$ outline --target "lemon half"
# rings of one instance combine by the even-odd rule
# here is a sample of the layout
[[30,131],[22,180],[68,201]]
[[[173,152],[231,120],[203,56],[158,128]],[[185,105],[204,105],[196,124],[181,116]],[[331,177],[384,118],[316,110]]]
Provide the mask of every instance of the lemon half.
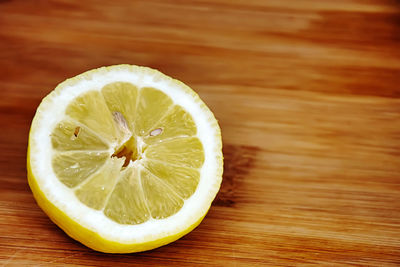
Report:
[[223,164],[221,133],[215,117],[194,91],[184,84],[150,68],[128,65],[117,65],[89,71],[60,83],[39,105],[30,129],[27,162],[29,184],[39,205],[51,219],[70,236],[94,250],[111,253],[124,253],[148,250],[170,243],[194,229],[201,221],[207,212],[221,185]]

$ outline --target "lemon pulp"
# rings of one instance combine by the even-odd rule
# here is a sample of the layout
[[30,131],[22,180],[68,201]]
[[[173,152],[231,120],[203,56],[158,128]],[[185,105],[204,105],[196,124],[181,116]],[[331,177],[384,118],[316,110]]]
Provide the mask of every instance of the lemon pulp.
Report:
[[149,87],[139,88],[128,82],[114,82],[104,86],[100,91],[88,91],[77,97],[68,105],[64,117],[52,131],[51,140],[53,149],[52,164],[54,172],[60,181],[71,190],[82,203],[91,208],[102,212],[110,219],[121,224],[140,224],[152,219],[161,219],[166,218],[178,212],[186,201],[196,190],[200,176],[200,170],[204,162],[204,152],[200,140],[196,137],[197,128],[190,114],[182,107],[173,103],[171,98],[156,88]]

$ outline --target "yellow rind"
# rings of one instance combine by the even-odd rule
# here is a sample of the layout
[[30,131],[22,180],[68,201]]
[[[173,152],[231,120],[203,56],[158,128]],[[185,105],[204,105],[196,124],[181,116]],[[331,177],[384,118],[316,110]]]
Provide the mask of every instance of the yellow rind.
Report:
[[[208,211],[210,206],[200,211],[202,213],[199,219],[181,231],[165,237],[141,243],[122,243],[107,239],[101,236],[97,233],[83,226],[71,218],[51,202],[46,196],[40,188],[32,171],[30,156],[30,151],[32,143],[32,131],[34,131],[38,123],[35,116],[32,122],[29,138],[27,157],[27,172],[29,185],[38,204],[51,220],[69,235],[69,236],[94,250],[107,253],[127,253],[144,251],[156,248],[172,242],[178,239],[191,231],[200,224]],[[215,151],[217,155],[215,159],[219,162],[215,177],[215,184],[212,186],[219,188],[222,181],[223,163],[222,147],[221,132],[218,123],[213,114],[193,90],[181,82],[163,74],[156,70],[145,67],[124,64],[100,68],[88,71],[72,78],[68,79],[61,83],[47,96],[42,101],[37,112],[47,104],[45,103],[67,86],[72,86],[82,79],[90,79],[93,74],[106,73],[111,70],[116,69],[126,70],[127,68],[133,70],[151,74],[155,77],[166,79],[178,86],[184,91],[193,97],[207,115],[212,123],[212,126],[215,131],[215,138],[216,144]],[[211,200],[210,205],[218,191],[217,189]]]
[[128,253],[139,252],[153,249],[170,243],[190,232],[199,225],[204,218],[206,214],[205,214],[196,222],[183,231],[174,235],[168,236],[164,238],[143,243],[133,243],[129,244],[116,242],[103,238],[98,234],[84,227],[70,218],[63,212],[51,203],[40,189],[31,171],[29,159],[29,147],[28,149],[28,160],[27,164],[28,176],[28,182],[36,201],[41,209],[47,214],[50,219],[72,238],[80,242],[91,249],[101,252],[108,253]]

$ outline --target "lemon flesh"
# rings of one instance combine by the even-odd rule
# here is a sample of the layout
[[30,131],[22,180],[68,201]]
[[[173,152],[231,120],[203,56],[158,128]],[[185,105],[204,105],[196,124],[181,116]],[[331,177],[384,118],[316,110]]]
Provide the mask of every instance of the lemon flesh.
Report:
[[[201,142],[196,136],[197,130],[192,118],[181,106],[173,104],[171,98],[159,90],[149,87],[139,89],[130,83],[115,82],[105,85],[100,91],[89,91],[73,100],[66,109],[66,118],[55,127],[52,136],[52,142],[55,152],[52,161],[52,166],[61,182],[70,187],[81,202],[91,208],[103,211],[106,216],[120,224],[139,224],[151,219],[160,219],[168,217],[180,210],[185,200],[193,194],[199,181],[199,172],[204,160],[204,154]],[[115,143],[120,143],[125,138],[130,138],[123,148],[115,147],[116,156],[107,151]],[[124,161],[118,160],[118,152],[125,150],[120,156]]]
[[117,253],[132,252],[147,250],[172,242],[193,229],[204,217],[220,186],[222,173],[221,135],[218,125],[213,115],[193,91],[183,84],[149,68],[126,65],[117,65],[87,72],[60,84],[40,105],[31,126],[28,150],[28,180],[38,204],[54,222],[73,238],[98,251]]

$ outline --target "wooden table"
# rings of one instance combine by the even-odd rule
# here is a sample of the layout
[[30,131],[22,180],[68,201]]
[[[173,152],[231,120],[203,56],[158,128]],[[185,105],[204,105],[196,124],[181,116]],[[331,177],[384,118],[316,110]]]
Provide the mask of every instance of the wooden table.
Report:
[[[292,265],[301,264],[394,266],[400,264],[400,8],[399,1],[357,0],[314,1],[310,0],[268,0],[84,1],[0,1],[0,150],[0,266],[61,265],[114,266],[125,263],[132,265],[202,265],[229,266]],[[29,126],[40,100],[60,82],[89,69],[121,63],[150,66],[181,80],[195,89],[218,117],[223,134],[225,163],[224,179],[220,193],[202,224],[192,232],[176,242],[152,251],[135,254],[109,255],[95,252],[74,241],[52,223],[35,203],[27,183],[25,163]]]

